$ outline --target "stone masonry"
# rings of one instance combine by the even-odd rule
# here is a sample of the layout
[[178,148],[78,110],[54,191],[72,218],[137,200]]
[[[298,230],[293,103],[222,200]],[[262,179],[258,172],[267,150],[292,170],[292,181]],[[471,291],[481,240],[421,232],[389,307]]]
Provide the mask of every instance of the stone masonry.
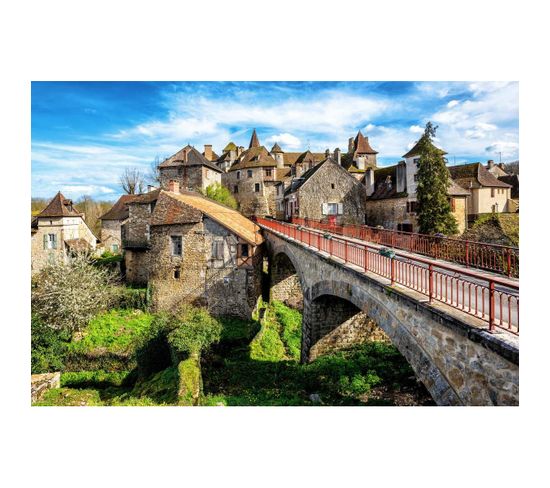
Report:
[[[304,297],[302,361],[309,360],[317,342],[348,319],[354,310],[363,312],[375,321],[410,364],[414,370],[418,379],[422,381],[436,402],[441,405],[519,405],[519,349],[514,339],[505,332],[492,334],[471,324],[471,317],[466,322],[445,312],[445,307],[428,304],[413,295],[387,285],[374,275],[366,275],[271,232],[264,232],[270,257],[285,253],[297,271]],[[334,297],[352,304],[339,323],[331,311],[337,301]]]

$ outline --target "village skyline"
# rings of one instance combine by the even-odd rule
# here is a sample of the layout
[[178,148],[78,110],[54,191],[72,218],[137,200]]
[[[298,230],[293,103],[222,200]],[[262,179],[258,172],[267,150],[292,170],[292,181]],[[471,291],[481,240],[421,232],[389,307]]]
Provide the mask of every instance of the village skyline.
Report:
[[379,153],[378,160],[381,167],[396,164],[421,136],[425,122],[430,120],[440,127],[434,142],[448,152],[449,165],[491,159],[504,162],[518,160],[518,82],[190,82],[180,83],[160,82],[98,83],[78,82],[62,83],[32,82],[32,197],[49,197],[60,189],[75,198],[85,195],[103,199],[115,199],[122,193],[118,181],[120,173],[126,168],[137,168],[147,174],[153,160],[169,157],[188,143],[202,150],[204,144],[212,144],[214,151],[220,152],[229,141],[246,147],[252,127],[266,144],[278,143],[284,151],[322,151],[338,147],[345,152],[348,138],[361,129]]

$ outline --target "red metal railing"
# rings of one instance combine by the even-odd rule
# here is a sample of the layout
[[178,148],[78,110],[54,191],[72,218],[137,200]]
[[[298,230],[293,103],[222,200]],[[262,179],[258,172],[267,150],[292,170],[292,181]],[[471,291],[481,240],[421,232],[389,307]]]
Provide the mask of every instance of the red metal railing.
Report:
[[280,233],[319,251],[340,259],[345,263],[357,266],[364,271],[373,273],[390,280],[391,285],[398,284],[427,296],[430,302],[437,301],[488,322],[491,333],[498,327],[519,336],[519,284],[496,277],[488,277],[477,272],[460,269],[421,258],[407,256],[397,253],[393,259],[380,254],[379,249],[366,243],[361,243],[324,233],[314,229],[306,228],[270,219],[256,218],[257,223],[263,227]]
[[336,225],[316,220],[292,217],[292,223],[349,237],[420,254],[465,265],[469,267],[482,269],[500,273],[512,277],[519,277],[519,249],[515,247],[489,244],[446,237],[435,237],[429,235],[384,229],[380,229],[363,225]]

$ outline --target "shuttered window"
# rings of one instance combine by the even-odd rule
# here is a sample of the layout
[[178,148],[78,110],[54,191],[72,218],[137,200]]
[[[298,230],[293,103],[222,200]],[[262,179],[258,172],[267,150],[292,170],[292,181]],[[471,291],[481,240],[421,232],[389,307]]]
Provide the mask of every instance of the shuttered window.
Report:
[[223,259],[224,255],[224,242],[222,241],[213,241],[212,244],[212,258],[215,259]]
[[57,249],[57,235],[55,234],[45,234],[43,238],[44,249]]
[[182,236],[171,236],[171,245],[172,249],[171,249],[173,257],[174,256],[181,256],[182,254]]

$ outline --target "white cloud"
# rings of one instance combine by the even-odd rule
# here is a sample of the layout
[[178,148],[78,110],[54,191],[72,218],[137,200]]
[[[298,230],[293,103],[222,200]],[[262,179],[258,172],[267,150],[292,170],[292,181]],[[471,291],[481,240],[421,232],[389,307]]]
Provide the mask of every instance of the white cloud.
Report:
[[93,185],[63,185],[61,188],[61,192],[73,194],[79,196],[90,194],[109,194],[114,193],[114,190],[108,187]]
[[469,139],[480,139],[488,136],[489,133],[495,131],[498,127],[495,125],[481,122],[476,124],[472,128],[465,131],[465,137]]
[[493,155],[500,153],[502,157],[507,159],[514,158],[518,157],[519,151],[519,144],[517,143],[505,141],[498,141],[493,143],[485,148],[486,153]]
[[451,108],[459,104],[460,102],[457,100],[452,100],[448,102],[447,105],[448,108]]
[[268,137],[265,141],[268,145],[272,145],[277,143],[281,146],[283,150],[286,149],[296,149],[300,148],[302,144],[299,138],[289,133],[281,133]]
[[409,127],[409,131],[416,134],[420,134],[424,132],[424,128],[420,127],[422,126],[415,125],[413,125]]

